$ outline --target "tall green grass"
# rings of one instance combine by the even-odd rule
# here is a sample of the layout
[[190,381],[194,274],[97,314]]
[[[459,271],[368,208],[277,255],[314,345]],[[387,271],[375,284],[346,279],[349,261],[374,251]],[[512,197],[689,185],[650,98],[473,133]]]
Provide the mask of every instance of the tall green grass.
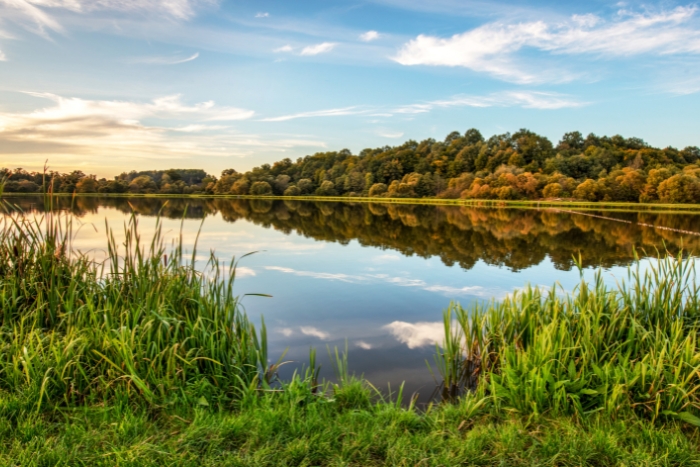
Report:
[[525,415],[573,416],[580,419],[596,412],[613,419],[635,416],[655,421],[671,417],[700,426],[700,351],[698,347],[698,334],[700,330],[700,305],[694,260],[681,256],[663,256],[652,268],[628,268],[628,277],[614,288],[606,286],[599,270],[591,284],[583,280],[571,293],[529,287],[503,300],[466,310],[454,304],[444,313],[445,343],[437,349],[436,361],[438,369],[443,376],[442,393],[444,398],[453,399],[459,395],[481,401],[484,406],[497,413],[514,412]]
[[141,399],[159,405],[183,402],[205,405],[215,404],[223,406],[233,404],[246,393],[267,385],[274,372],[268,361],[264,324],[259,334],[241,310],[238,298],[233,292],[237,263],[222,265],[213,255],[199,273],[194,264],[195,251],[189,259],[183,255],[182,239],[167,251],[164,245],[159,222],[153,239],[145,242],[139,235],[137,218],[133,215],[124,226],[124,242],[120,245],[108,227],[107,260],[99,263],[71,248],[74,230],[70,216],[51,212],[42,217],[30,218],[9,209],[0,226],[0,389],[20,395],[39,410],[43,404],[68,405],[125,399]]

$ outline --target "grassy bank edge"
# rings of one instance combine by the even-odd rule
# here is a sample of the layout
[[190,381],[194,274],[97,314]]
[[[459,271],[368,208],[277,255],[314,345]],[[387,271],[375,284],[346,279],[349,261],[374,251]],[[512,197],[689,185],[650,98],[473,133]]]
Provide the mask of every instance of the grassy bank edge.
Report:
[[[572,208],[588,211],[607,211],[628,212],[647,211],[651,212],[686,213],[700,212],[700,204],[673,204],[618,202],[597,202],[557,200],[486,200],[464,199],[410,198],[316,196],[272,196],[197,194],[155,194],[89,193],[53,193],[51,196],[70,197],[143,198],[178,199],[241,199],[264,200],[288,200],[322,202],[369,203],[416,205],[455,206],[462,206],[492,208],[517,208],[530,209],[553,208]],[[1,197],[43,197],[43,193],[12,193],[4,192]]]
[[[319,403],[303,406],[284,394],[275,393],[237,411],[215,411],[202,407],[151,410],[141,407],[112,405],[83,407],[38,414],[26,412],[16,417],[0,418],[0,464],[15,466],[65,465],[78,466],[312,466],[448,466],[458,465],[491,466],[551,465],[562,466],[687,466],[700,464],[700,431],[677,424],[657,425],[641,420],[625,419],[612,420],[595,415],[583,420],[566,417],[540,417],[533,419],[514,414],[503,417],[483,416],[470,418],[460,405],[437,406],[425,412],[405,409],[389,402],[382,402],[364,407]],[[357,382],[336,393],[336,401],[353,392],[357,403]],[[12,401],[0,394],[0,411],[6,412]]]

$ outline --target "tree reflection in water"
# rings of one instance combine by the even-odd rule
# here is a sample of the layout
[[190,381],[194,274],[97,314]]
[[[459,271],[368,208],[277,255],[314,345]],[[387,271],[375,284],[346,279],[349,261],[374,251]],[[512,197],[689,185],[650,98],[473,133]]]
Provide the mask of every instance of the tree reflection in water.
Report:
[[[422,257],[438,257],[447,265],[459,264],[462,268],[470,269],[480,260],[490,265],[504,266],[515,271],[539,264],[548,256],[557,269],[570,270],[574,265],[573,259],[581,253],[584,266],[610,267],[630,264],[634,260],[635,250],[640,257],[656,256],[656,248],[676,252],[682,247],[691,254],[699,251],[700,236],[689,233],[700,230],[697,215],[649,212],[583,213],[553,209],[490,208],[345,202],[310,202],[294,200],[248,199],[118,198],[78,197],[74,199],[58,197],[53,204],[56,209],[69,210],[79,217],[89,213],[96,213],[100,207],[118,209],[126,214],[134,211],[143,216],[163,216],[169,218],[197,218],[218,214],[226,221],[232,223],[242,219],[289,234],[294,232],[319,241],[347,243],[355,239],[362,245],[384,248]],[[19,197],[7,199],[26,212],[44,210],[41,198]]]

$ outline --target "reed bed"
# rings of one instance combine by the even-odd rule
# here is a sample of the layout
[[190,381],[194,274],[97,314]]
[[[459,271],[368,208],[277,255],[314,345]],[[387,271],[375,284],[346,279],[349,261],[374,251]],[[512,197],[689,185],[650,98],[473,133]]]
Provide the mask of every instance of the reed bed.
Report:
[[454,399],[460,396],[479,401],[492,412],[513,412],[529,416],[572,416],[578,419],[597,413],[613,419],[640,418],[656,421],[672,418],[700,426],[700,351],[698,347],[698,334],[700,330],[700,305],[694,259],[680,255],[662,256],[652,268],[629,267],[627,278],[613,288],[606,286],[599,270],[591,284],[583,280],[570,294],[556,288],[548,290],[529,287],[503,300],[465,310],[455,303],[444,313],[445,343],[436,352],[437,367],[444,380],[441,386],[443,399]]
[[350,373],[347,352],[328,349],[338,383],[320,382],[315,350],[310,352],[310,364],[286,382],[274,381],[278,364],[269,363],[264,323],[258,332],[248,320],[233,290],[237,261],[222,265],[213,255],[203,267],[195,268],[196,249],[186,258],[181,238],[166,250],[159,223],[153,238],[145,242],[140,236],[135,215],[125,223],[122,244],[108,227],[106,260],[98,262],[72,248],[74,230],[71,216],[49,211],[42,217],[28,217],[8,207],[0,228],[0,465],[181,465],[185,466],[254,465],[700,465],[700,418],[699,302],[693,261],[683,256],[661,258],[654,269],[630,269],[628,278],[616,288],[605,287],[600,272],[591,284],[583,282],[572,292],[527,288],[502,301],[465,310],[455,303],[444,313],[445,342],[436,349],[435,362],[444,380],[440,387],[443,401],[423,407],[402,403],[402,388],[388,396]]
[[133,215],[124,226],[124,244],[118,244],[108,227],[107,260],[99,263],[71,248],[74,231],[70,215],[51,213],[31,219],[9,209],[0,228],[0,390],[18,394],[39,409],[43,404],[66,406],[124,399],[141,399],[151,404],[187,403],[229,405],[240,399],[243,393],[267,384],[275,369],[268,362],[264,324],[258,333],[240,308],[239,299],[233,292],[237,264],[233,261],[224,267],[213,255],[199,273],[194,266],[195,250],[190,258],[184,258],[181,239],[166,251],[158,223],[154,238],[145,243],[139,235],[137,218]]

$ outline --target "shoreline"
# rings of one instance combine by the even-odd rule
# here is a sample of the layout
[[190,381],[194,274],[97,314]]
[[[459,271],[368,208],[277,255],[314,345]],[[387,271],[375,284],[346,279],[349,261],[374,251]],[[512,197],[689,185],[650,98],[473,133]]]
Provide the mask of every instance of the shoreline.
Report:
[[[514,208],[525,209],[560,208],[564,207],[590,211],[635,212],[700,213],[700,204],[673,204],[618,202],[601,202],[550,200],[496,200],[417,198],[396,198],[321,196],[284,196],[272,195],[268,196],[244,195],[187,194],[81,193],[52,193],[51,197],[87,197],[110,198],[144,198],[167,199],[240,199],[267,200],[286,200],[320,202],[370,203],[416,205],[453,206],[483,208]],[[27,197],[44,197],[44,193],[10,193],[6,192],[1,194],[0,198]]]

